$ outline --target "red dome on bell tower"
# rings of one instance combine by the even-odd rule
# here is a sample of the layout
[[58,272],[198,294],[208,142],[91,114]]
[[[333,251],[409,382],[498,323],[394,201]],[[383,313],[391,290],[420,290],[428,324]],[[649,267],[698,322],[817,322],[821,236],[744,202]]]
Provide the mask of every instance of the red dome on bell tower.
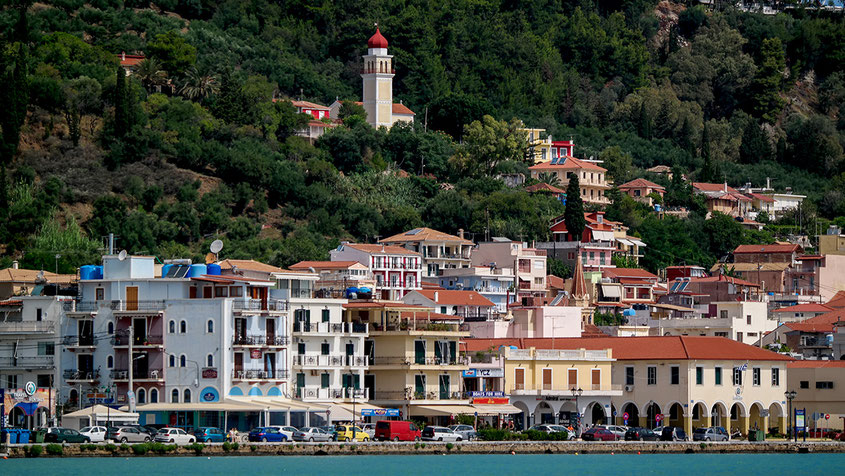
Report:
[[388,42],[384,36],[380,32],[378,26],[375,33],[368,41],[368,48],[382,48],[386,49],[388,46]]

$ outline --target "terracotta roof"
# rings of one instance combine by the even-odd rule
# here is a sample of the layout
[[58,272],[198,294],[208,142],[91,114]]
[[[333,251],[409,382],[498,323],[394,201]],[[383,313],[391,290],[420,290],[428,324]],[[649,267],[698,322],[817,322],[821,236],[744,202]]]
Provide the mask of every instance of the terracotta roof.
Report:
[[424,227],[413,229],[378,241],[381,243],[403,243],[410,242],[437,241],[458,242],[471,245],[474,244],[472,241],[450,234],[429,228]]
[[123,53],[116,55],[120,61],[120,65],[124,67],[132,67],[136,66],[141,62],[146,59],[144,55],[130,55]]
[[660,173],[668,173],[672,171],[671,167],[664,165],[657,165],[646,170],[647,172]]
[[236,266],[238,269],[242,270],[262,272],[272,273],[277,272],[283,272],[284,270],[278,267],[252,260],[227,259],[220,262],[221,269],[229,270]]
[[841,309],[820,315],[798,322],[791,322],[783,324],[794,331],[817,333],[829,333],[834,331],[834,324],[841,321],[845,323],[845,310]]
[[740,194],[737,190],[731,187],[724,184],[694,182],[692,185],[696,189],[703,192],[724,192]]
[[303,270],[307,271],[310,267],[316,270],[323,269],[347,269],[357,264],[361,264],[357,261],[301,261],[290,266],[289,267],[290,270]]
[[573,157],[566,157],[563,163],[552,164],[551,161],[542,163],[529,167],[529,170],[577,170],[581,169],[605,172],[608,170],[595,164]]
[[608,334],[605,333],[597,326],[589,324],[585,324],[581,336],[583,338],[591,338],[604,337],[608,337]]
[[395,254],[419,256],[421,255],[417,252],[411,251],[399,246],[375,244],[368,244],[346,243],[341,246],[347,247],[372,254]]
[[770,203],[774,203],[774,199],[771,197],[766,195],[755,193],[747,193],[748,196],[755,199],[759,200],[762,202]]
[[794,244],[770,244],[768,245],[739,245],[733,252],[734,254],[747,253],[789,253],[801,251],[801,246]]
[[607,277],[625,278],[648,279],[658,280],[657,276],[641,268],[606,268],[602,270],[603,274]]
[[540,349],[582,349],[593,350],[612,349],[612,357],[618,360],[712,360],[741,362],[746,361],[792,361],[791,357],[721,337],[687,336],[651,336],[643,337],[554,338],[519,339],[512,338],[494,339],[465,339],[467,352],[496,349],[500,346],[515,346],[522,349],[533,347]]
[[[445,290],[424,289],[413,291],[422,295],[440,305],[465,306],[486,306],[493,307],[495,304],[477,292],[469,290]],[[437,293],[437,299],[434,298]]]
[[787,368],[845,368],[845,361],[841,360],[797,360],[787,364]]
[[19,300],[8,299],[10,300],[0,301],[0,306],[20,306],[23,304],[22,300],[17,299]]
[[658,190],[666,190],[663,186],[642,178],[637,178],[626,183],[618,186],[619,190],[638,188],[652,188]]
[[557,276],[551,275],[546,276],[547,287],[551,289],[561,289],[561,290],[565,289],[565,280]]
[[565,194],[566,191],[543,182],[526,187],[525,186],[525,190],[532,193],[540,191],[547,191],[553,193],[561,194]]
[[306,101],[302,101],[292,100],[291,103],[296,107],[308,109],[323,110],[327,111],[331,109],[326,106]]
[[822,304],[814,303],[803,303],[797,305],[776,309],[771,312],[778,313],[808,312],[824,313],[833,311],[833,308],[827,306]]
[[841,308],[845,308],[845,291],[838,291],[826,304],[827,306],[838,309]]
[[713,273],[717,273],[722,266],[726,266],[730,269],[731,267],[734,271],[741,272],[766,271],[784,271],[792,266],[790,262],[750,263],[717,263],[709,270]]
[[413,310],[417,309],[423,311],[432,309],[430,307],[406,304],[400,301],[352,301],[343,305],[344,308],[349,309],[384,309],[393,308]]
[[[41,270],[7,268],[0,270],[0,282],[15,283],[21,283],[34,284]],[[77,281],[76,275],[68,274],[57,274],[43,270],[44,279],[52,283],[68,283]]]
[[394,114],[411,115],[415,115],[415,113],[402,103],[392,103],[392,113]]

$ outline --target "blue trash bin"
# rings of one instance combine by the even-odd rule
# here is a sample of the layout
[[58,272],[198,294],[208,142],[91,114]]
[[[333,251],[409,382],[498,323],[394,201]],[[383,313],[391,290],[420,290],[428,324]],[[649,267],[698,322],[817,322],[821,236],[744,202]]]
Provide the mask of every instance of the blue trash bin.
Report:
[[6,438],[9,433],[7,429],[3,429],[1,433],[0,431],[0,444],[6,444]]
[[12,444],[16,444],[18,443],[19,433],[20,433],[18,429],[11,428],[8,430],[10,437],[9,443]]
[[18,443],[23,444],[28,444],[30,440],[30,431],[26,429],[21,429],[20,432],[18,439]]

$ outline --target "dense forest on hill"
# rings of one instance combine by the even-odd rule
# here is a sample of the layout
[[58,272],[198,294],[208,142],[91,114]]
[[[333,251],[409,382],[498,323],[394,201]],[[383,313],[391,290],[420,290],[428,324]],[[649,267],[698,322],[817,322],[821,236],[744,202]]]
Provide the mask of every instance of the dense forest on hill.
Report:
[[[225,240],[224,257],[253,258],[284,266],[302,259],[325,259],[341,239],[368,241],[423,225],[454,233],[461,227],[477,238],[500,236],[528,240],[548,238],[548,220],[563,213],[564,206],[552,196],[506,187],[496,175],[527,171],[526,142],[515,130],[523,125],[544,128],[554,137],[575,139],[577,156],[601,158],[616,184],[642,176],[668,186],[666,205],[690,207],[690,219],[661,219],[614,190],[608,216],[624,222],[649,245],[644,265],[651,269],[678,262],[710,265],[740,243],[766,241],[785,233],[814,233],[832,221],[845,226],[845,17],[839,12],[794,9],[777,15],[746,14],[723,3],[721,10],[652,0],[579,1],[435,0],[376,1],[162,0],[65,0],[45,2],[6,0],[0,16],[2,92],[2,187],[0,191],[0,268],[16,257],[23,265],[67,272],[97,259],[103,234],[116,233],[120,249],[163,257],[202,257],[215,237]],[[394,96],[416,112],[416,124],[377,130],[367,125],[359,108],[343,107],[343,123],[312,145],[293,134],[306,120],[284,98],[296,98],[329,104],[337,98],[361,100],[360,58],[377,22],[388,41],[395,65]],[[724,215],[705,221],[701,203],[679,176],[699,181],[764,184],[767,176],[780,191],[787,187],[809,196],[803,209],[767,226],[764,232],[749,232]],[[128,79],[117,66],[120,52],[148,57]],[[660,164],[672,166],[676,181],[645,173],[645,169]]]

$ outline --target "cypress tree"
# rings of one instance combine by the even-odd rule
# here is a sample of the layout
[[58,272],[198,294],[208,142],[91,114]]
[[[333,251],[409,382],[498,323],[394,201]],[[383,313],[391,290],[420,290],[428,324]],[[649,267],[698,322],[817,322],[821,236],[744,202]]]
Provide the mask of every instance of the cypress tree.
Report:
[[713,161],[711,154],[709,132],[709,126],[705,123],[702,134],[701,155],[704,161],[701,177],[702,182],[714,183],[720,181],[718,167]]
[[0,48],[0,78],[3,82],[4,87],[0,89],[0,109],[4,113],[0,114],[0,128],[2,132],[0,147],[0,220],[6,219],[9,210],[6,168],[16,154],[20,139],[20,130],[26,118],[26,114],[29,98],[28,65],[28,28],[26,12],[30,2],[21,2],[18,6],[18,18],[14,33],[15,44],[10,48]]
[[680,134],[679,145],[688,152],[691,157],[696,156],[695,138],[695,134],[690,120],[688,116],[685,115]]
[[586,223],[584,216],[584,208],[580,190],[580,185],[577,173],[570,173],[569,180],[566,191],[566,204],[564,216],[564,220],[568,233],[580,242]]
[[652,122],[650,117],[646,108],[644,100],[641,104],[639,115],[640,124],[639,125],[639,133],[642,138],[649,139],[652,137]]
[[742,142],[740,148],[740,157],[742,162],[751,164],[770,159],[772,154],[771,145],[767,135],[756,121],[751,118],[743,131]]
[[121,138],[127,134],[130,126],[129,121],[128,86],[126,80],[125,71],[122,66],[118,66],[116,74],[116,81],[114,103],[115,107],[114,116],[114,129],[116,137]]

